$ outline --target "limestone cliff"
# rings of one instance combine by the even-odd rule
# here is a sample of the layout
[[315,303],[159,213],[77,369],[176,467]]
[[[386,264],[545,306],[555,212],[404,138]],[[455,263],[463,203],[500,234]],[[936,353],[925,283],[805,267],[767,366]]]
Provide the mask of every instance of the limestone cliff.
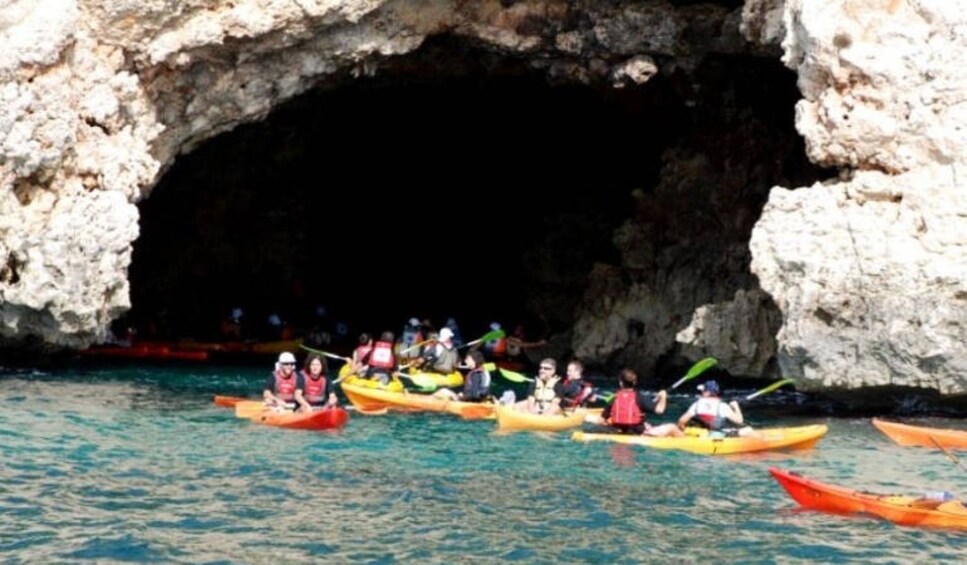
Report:
[[[447,36],[500,56],[519,58],[551,80],[630,89],[663,75],[688,107],[711,109],[694,113],[697,127],[664,153],[658,181],[637,191],[630,219],[613,237],[622,262],[570,275],[587,289],[583,299],[540,298],[545,308],[573,322],[571,349],[584,358],[651,367],[662,357],[716,355],[729,372],[748,375],[784,374],[816,388],[854,388],[884,384],[932,388],[948,394],[967,393],[965,220],[967,205],[960,183],[966,107],[958,71],[967,7],[943,0],[855,0],[832,2],[761,0],[699,4],[690,1],[304,0],[195,0],[189,1],[11,0],[0,10],[0,338],[37,339],[48,344],[82,346],[102,338],[108,323],[130,307],[127,272],[138,231],[138,206],[176,158],[212,136],[266,116],[274,107],[313,88],[346,84],[394,65],[433,36]],[[797,74],[801,99],[794,112],[805,149],[743,97],[756,84],[758,97],[774,96],[758,71],[779,58]],[[804,152],[815,164],[839,171],[837,182],[814,183],[799,163]]]

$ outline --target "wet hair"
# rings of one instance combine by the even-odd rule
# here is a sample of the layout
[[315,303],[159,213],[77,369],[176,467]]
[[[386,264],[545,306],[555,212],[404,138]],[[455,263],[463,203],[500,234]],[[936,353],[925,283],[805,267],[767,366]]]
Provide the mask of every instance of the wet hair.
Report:
[[368,333],[364,332],[360,334],[358,341],[359,345],[367,345],[372,338],[371,337]]
[[472,349],[467,353],[466,357],[469,357],[473,360],[476,367],[482,367],[485,362],[485,358],[483,353],[478,349]]
[[571,359],[568,363],[568,365],[575,365],[578,369],[579,371],[583,373],[584,367],[583,363],[580,360],[576,359]]
[[391,331],[385,331],[381,333],[380,341],[391,342],[391,343],[395,340],[395,336],[393,332]]
[[619,385],[623,388],[633,388],[636,386],[638,378],[637,374],[629,368],[623,368],[619,373]]
[[325,375],[327,371],[327,360],[322,356],[318,354],[314,353],[310,353],[305,359],[303,368],[306,374],[310,374],[310,366],[313,361],[318,359],[321,363],[321,374]]
[[540,361],[540,364],[547,364],[554,368],[555,373],[557,369],[557,364],[555,359],[551,358],[545,358]]

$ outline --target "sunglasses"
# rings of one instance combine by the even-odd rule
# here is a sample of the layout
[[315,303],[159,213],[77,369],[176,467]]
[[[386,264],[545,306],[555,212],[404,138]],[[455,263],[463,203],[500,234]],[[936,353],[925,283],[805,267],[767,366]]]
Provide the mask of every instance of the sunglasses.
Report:
[[554,368],[550,366],[545,366],[543,365],[538,368],[541,370],[553,370]]
[[283,362],[285,363],[280,363],[280,365],[285,366],[295,366],[296,364],[297,363],[289,362]]

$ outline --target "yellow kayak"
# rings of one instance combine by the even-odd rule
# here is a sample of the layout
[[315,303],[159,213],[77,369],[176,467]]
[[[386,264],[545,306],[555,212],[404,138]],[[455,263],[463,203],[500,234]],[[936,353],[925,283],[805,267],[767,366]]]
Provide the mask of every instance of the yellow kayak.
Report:
[[406,373],[401,374],[402,379],[409,377],[422,383],[432,384],[439,388],[440,387],[451,388],[462,387],[464,383],[463,375],[457,371],[447,374],[431,372],[425,372],[411,369]]
[[397,392],[401,391],[405,388],[402,383],[395,379],[386,384],[384,384],[377,380],[350,374],[350,364],[346,363],[340,368],[337,380],[342,384],[348,384],[356,386]]
[[517,410],[511,406],[496,406],[497,429],[503,431],[515,431],[519,430],[532,431],[562,431],[578,427],[583,423],[588,412],[584,409],[579,409],[566,414],[544,415],[529,413]]
[[707,430],[689,428],[686,432],[686,437],[654,437],[629,434],[589,433],[578,431],[571,436],[573,440],[582,442],[601,441],[638,445],[662,449],[676,449],[699,454],[714,455],[734,454],[788,448],[800,449],[814,446],[828,430],[827,425],[808,425],[796,427],[762,429],[747,437],[710,437]]
[[475,409],[486,404],[450,400],[427,394],[423,394],[407,391],[398,392],[358,386],[353,383],[348,384],[344,380],[342,389],[348,400],[358,409],[362,411],[373,411],[385,408],[390,410],[406,412],[422,411],[443,412],[460,415],[464,409]]

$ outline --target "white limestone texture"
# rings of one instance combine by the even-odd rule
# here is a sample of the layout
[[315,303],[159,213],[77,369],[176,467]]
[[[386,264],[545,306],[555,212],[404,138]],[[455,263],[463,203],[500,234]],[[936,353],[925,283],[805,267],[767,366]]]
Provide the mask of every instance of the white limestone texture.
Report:
[[967,145],[967,96],[962,57],[967,50],[967,3],[938,0],[854,0],[847,2],[787,1],[784,5],[783,61],[797,72],[803,99],[797,106],[796,125],[805,138],[810,159],[842,170],[839,181],[791,190],[775,187],[751,237],[752,269],[784,315],[778,336],[780,369],[803,388],[852,389],[875,386],[922,387],[950,395],[967,394],[967,208],[965,152]]

